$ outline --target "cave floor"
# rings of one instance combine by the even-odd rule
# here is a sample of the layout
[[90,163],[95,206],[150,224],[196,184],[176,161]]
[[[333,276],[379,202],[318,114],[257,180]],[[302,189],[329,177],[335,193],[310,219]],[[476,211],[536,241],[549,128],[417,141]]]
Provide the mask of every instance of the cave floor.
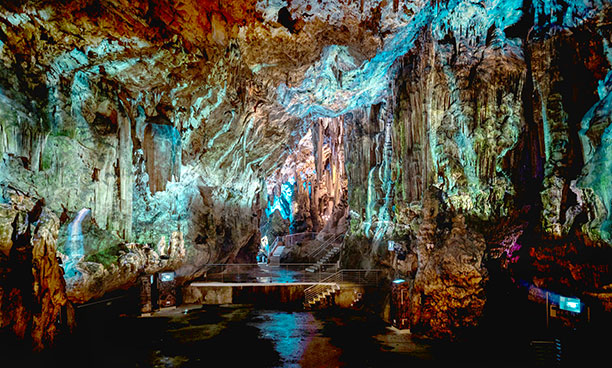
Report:
[[17,362],[20,366],[61,367],[199,367],[211,365],[229,367],[386,367],[390,365],[417,367],[457,366],[461,363],[473,366],[528,367],[519,347],[513,354],[501,354],[510,347],[481,346],[481,340],[460,344],[437,344],[417,339],[408,333],[391,328],[377,316],[360,310],[331,309],[320,311],[298,311],[255,308],[249,305],[196,306],[192,305],[157,312],[156,318],[137,318],[127,317],[106,319],[102,317],[82,322],[75,334],[44,356],[20,357]]

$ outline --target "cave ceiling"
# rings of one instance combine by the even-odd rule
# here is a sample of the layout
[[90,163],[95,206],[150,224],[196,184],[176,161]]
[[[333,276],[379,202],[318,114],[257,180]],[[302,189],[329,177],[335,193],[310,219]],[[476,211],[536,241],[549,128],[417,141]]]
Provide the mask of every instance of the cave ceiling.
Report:
[[[349,109],[349,100],[372,100],[377,90],[364,97],[355,97],[357,85],[341,89],[342,73],[357,69],[376,54],[412,11],[405,8],[383,22],[378,2],[353,3],[331,2],[240,1],[94,1],[6,1],[1,3],[2,22],[0,26],[1,56],[6,69],[2,76],[4,96],[22,101],[21,112],[30,118],[35,114],[49,125],[62,125],[62,101],[69,106],[69,112],[76,121],[91,124],[100,116],[110,117],[108,124],[116,124],[113,117],[120,105],[133,120],[139,116],[178,127],[182,134],[185,164],[191,161],[213,163],[211,171],[236,163],[236,152],[240,150],[241,170],[250,163],[267,170],[279,162],[278,157],[287,151],[285,142],[296,142],[307,126],[301,120],[317,112],[334,115]],[[326,83],[328,87],[312,91],[311,83]],[[344,93],[332,96],[339,88]],[[226,185],[218,178],[217,185]]]
[[[609,242],[612,223],[610,108],[612,99],[610,1],[498,0],[381,0],[272,0],[250,1],[160,0],[0,1],[0,185],[36,199],[44,198],[49,209],[62,219],[58,248],[64,254],[68,224],[80,213],[88,212],[92,248],[79,251],[80,258],[108,251],[121,258],[114,245],[124,241],[145,244],[185,244],[188,262],[176,261],[183,275],[196,276],[205,263],[235,260],[242,248],[256,253],[261,219],[272,187],[284,185],[283,167],[300,167],[292,157],[303,157],[314,180],[323,181],[325,169],[336,194],[347,181],[354,233],[379,243],[393,236],[414,237],[430,187],[436,187],[446,205],[484,222],[512,216],[524,206],[541,209],[535,216],[546,234],[559,239],[579,227],[596,241]],[[298,145],[304,136],[313,139],[308,145]],[[322,151],[332,161],[323,166]],[[339,194],[326,203],[340,204]]]

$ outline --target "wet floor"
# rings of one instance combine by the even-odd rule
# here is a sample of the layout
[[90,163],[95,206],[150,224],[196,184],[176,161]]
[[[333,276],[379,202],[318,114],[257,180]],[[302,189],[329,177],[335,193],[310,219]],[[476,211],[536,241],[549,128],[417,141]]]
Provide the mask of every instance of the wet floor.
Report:
[[373,316],[355,311],[318,312],[270,310],[259,310],[248,307],[208,307],[169,317],[140,320],[138,324],[147,325],[142,331],[151,331],[141,339],[139,351],[122,356],[108,356],[109,361],[100,366],[185,367],[202,367],[217,359],[223,364],[215,364],[230,367],[381,367],[394,362],[422,361],[427,364],[432,358],[429,345],[422,343],[416,343],[406,334],[397,333],[387,329],[384,323]]
[[[153,318],[120,318],[109,321],[93,320],[81,324],[79,331],[52,354],[30,362],[20,357],[18,366],[71,367],[306,367],[382,367],[397,366],[424,367],[455,366],[466,363],[476,366],[491,366],[490,355],[480,345],[448,346],[434,346],[427,342],[416,339],[409,334],[392,329],[375,315],[353,310],[329,310],[320,312],[257,309],[247,306],[208,306],[192,310],[178,309]],[[520,361],[510,364],[493,357],[497,366],[525,366]]]

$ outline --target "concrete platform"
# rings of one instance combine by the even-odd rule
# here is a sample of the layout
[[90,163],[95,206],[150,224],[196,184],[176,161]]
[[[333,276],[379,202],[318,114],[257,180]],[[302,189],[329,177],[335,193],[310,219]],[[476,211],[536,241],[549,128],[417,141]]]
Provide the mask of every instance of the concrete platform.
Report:
[[[304,299],[304,290],[317,283],[309,282],[283,283],[232,283],[210,282],[194,282],[183,289],[183,302],[189,304],[244,304],[285,306],[292,305],[301,306]],[[333,283],[325,283],[329,285],[333,285]]]
[[[257,306],[292,308],[303,309],[304,292],[308,287],[318,284],[314,282],[274,283],[259,283],[255,282],[245,283],[199,282],[194,282],[183,289],[183,303],[188,304],[206,305],[249,304]],[[340,289],[334,296],[335,304],[341,307],[350,307],[355,300],[355,294],[365,292],[364,287],[348,283],[342,283]],[[331,286],[335,283],[321,283]]]

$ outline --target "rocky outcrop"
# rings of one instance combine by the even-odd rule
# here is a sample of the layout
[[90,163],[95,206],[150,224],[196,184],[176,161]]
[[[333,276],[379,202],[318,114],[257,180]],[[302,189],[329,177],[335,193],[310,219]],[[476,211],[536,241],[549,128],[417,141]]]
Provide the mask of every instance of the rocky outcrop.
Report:
[[[451,219],[444,219],[445,223],[443,227],[436,226],[435,222],[450,215],[440,212],[435,215],[426,215],[419,229],[414,249],[418,260],[418,267],[409,293],[411,329],[418,333],[436,338],[453,336],[458,329],[476,326],[483,311],[486,300],[484,287],[487,279],[486,272],[482,262],[486,245],[483,235],[466,228],[464,215],[455,214]],[[426,204],[424,210],[431,213],[432,207]]]
[[[474,326],[483,309],[486,274],[481,263],[487,243],[487,258],[500,257],[514,278],[573,296],[596,290],[604,293],[609,282],[602,264],[610,261],[607,233],[608,193],[601,185],[607,154],[606,135],[599,129],[609,125],[607,102],[609,61],[603,57],[608,30],[602,27],[609,11],[604,3],[581,4],[570,2],[560,7],[548,7],[548,2],[535,2],[511,5],[503,2],[487,2],[484,6],[452,1],[439,4],[432,12],[420,11],[427,20],[411,40],[413,48],[395,61],[387,97],[379,103],[347,113],[347,146],[348,200],[351,212],[350,233],[343,257],[345,266],[387,267],[390,277],[408,280],[394,292],[396,316],[403,325],[428,336],[453,336],[461,327]],[[431,221],[431,197],[443,216]],[[388,241],[395,241],[396,249],[388,251]]]
[[154,247],[146,245],[132,243],[120,244],[109,250],[93,253],[94,257],[90,257],[80,261],[76,265],[76,273],[66,279],[68,297],[74,303],[83,303],[89,300],[102,297],[107,291],[126,289],[136,284],[139,277],[143,275],[150,275],[158,272],[176,270],[182,265],[185,258],[185,249],[182,233],[174,231],[168,243],[163,235],[158,244]]
[[[261,237],[316,230],[328,236],[349,228],[341,261],[347,267],[385,267],[389,277],[404,277],[409,298],[402,302],[410,327],[430,336],[450,336],[457,328],[474,325],[483,306],[482,244],[488,244],[488,257],[502,257],[504,267],[541,287],[563,287],[574,292],[606,290],[605,269],[596,267],[609,248],[612,207],[610,113],[611,101],[609,3],[604,1],[412,1],[195,1],[78,1],[67,4],[46,0],[31,2],[0,2],[0,189],[5,203],[14,191],[45,200],[46,208],[59,218],[58,249],[68,270],[68,297],[80,302],[134,282],[139,274],[173,268],[183,282],[205,273],[208,264],[254,260]],[[544,274],[555,265],[567,276],[559,283]],[[157,246],[161,241],[175,245],[167,260]],[[9,239],[8,230],[0,230],[0,239]],[[398,246],[389,251],[389,240]]]
[[44,201],[40,200],[35,203],[29,198],[14,193],[10,203],[0,203],[0,233],[4,235],[0,241],[2,251],[0,255],[0,332],[9,331],[20,339],[29,342],[35,351],[53,344],[60,331],[69,329],[73,320],[69,315],[71,307],[66,294],[62,268],[56,255],[56,242],[59,226],[59,218],[44,205]]

